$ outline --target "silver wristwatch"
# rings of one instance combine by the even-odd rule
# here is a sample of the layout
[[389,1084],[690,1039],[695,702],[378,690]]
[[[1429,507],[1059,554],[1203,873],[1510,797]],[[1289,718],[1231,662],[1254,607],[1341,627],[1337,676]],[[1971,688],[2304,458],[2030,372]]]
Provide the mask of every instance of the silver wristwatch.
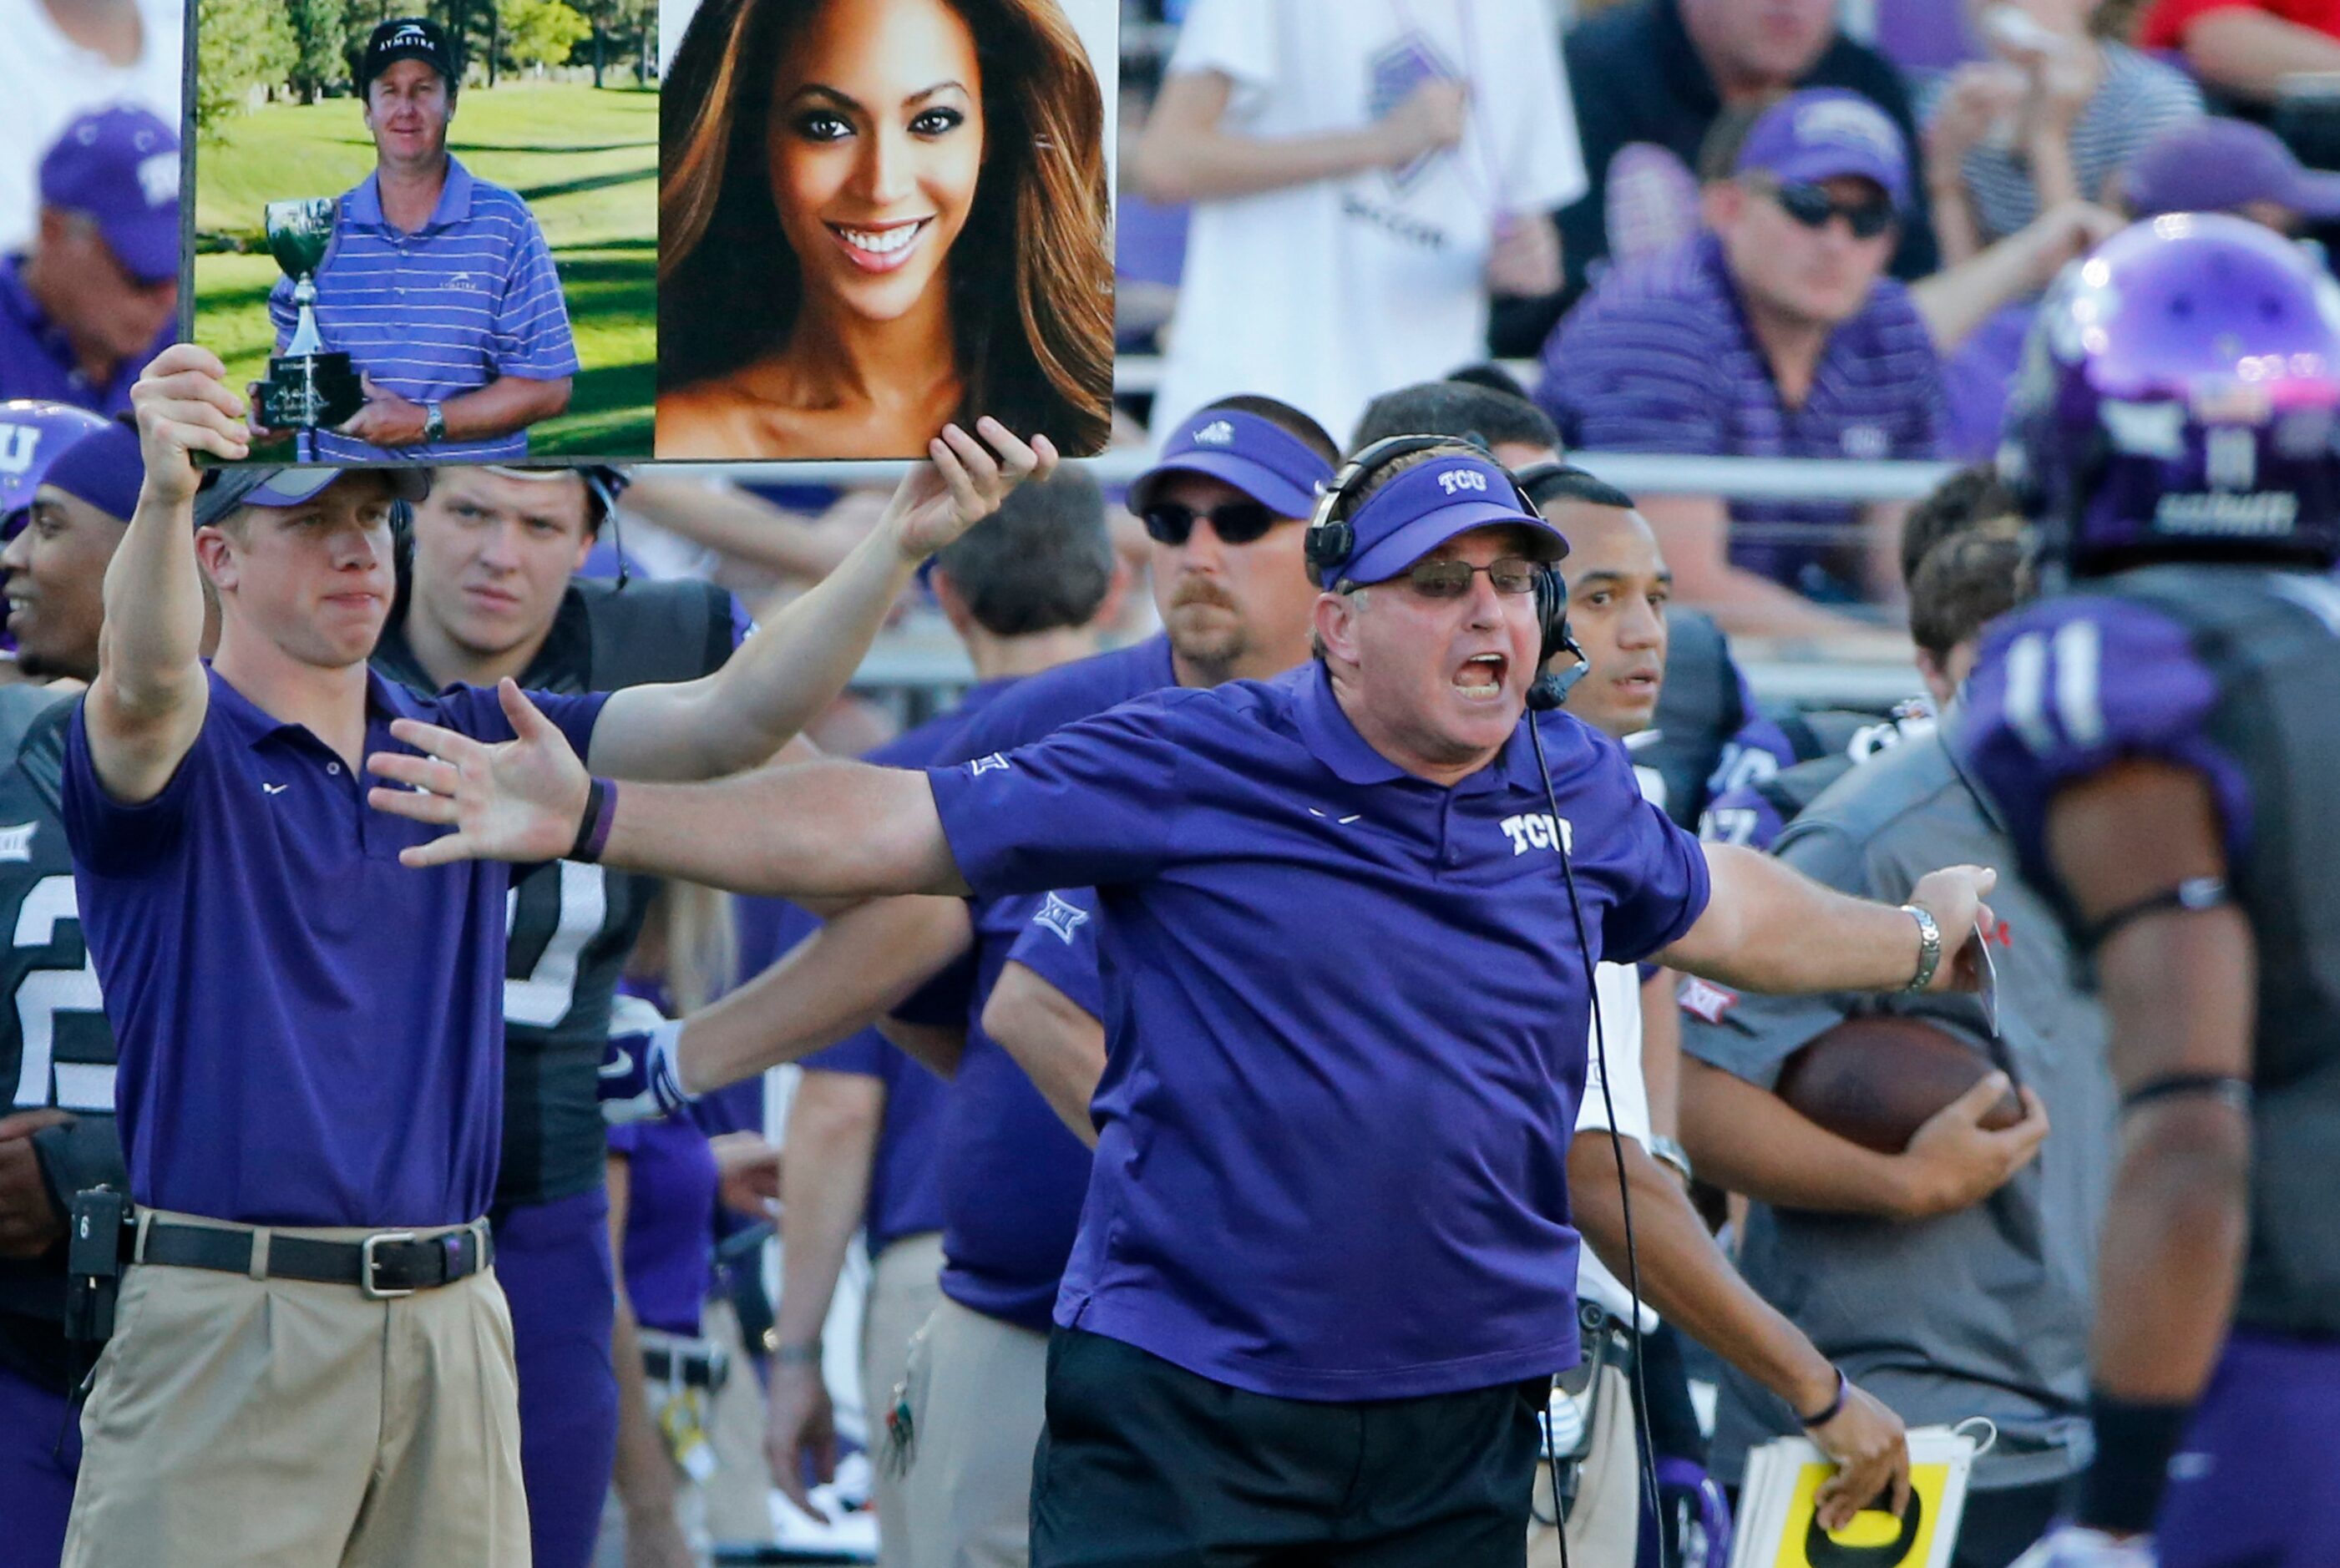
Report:
[[436,401],[424,404],[425,414],[423,434],[423,444],[436,444],[445,440],[446,429],[442,406]]
[[1942,955],[1941,933],[1936,920],[1927,910],[1914,904],[1903,904],[1900,910],[1913,918],[1919,927],[1919,962],[1914,977],[1904,989],[1911,992],[1924,991],[1935,978]]

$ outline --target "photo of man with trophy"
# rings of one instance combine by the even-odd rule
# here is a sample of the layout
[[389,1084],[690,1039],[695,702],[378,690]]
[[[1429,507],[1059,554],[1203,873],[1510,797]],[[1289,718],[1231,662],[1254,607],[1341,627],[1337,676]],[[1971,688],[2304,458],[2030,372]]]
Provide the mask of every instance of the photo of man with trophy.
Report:
[[564,412],[580,363],[560,281],[540,226],[520,194],[473,176],[446,148],[462,74],[444,32],[432,21],[413,17],[387,19],[372,31],[355,83],[376,153],[375,171],[339,198],[271,201],[264,212],[267,247],[284,274],[268,296],[276,344],[266,379],[252,387],[255,434],[293,433],[302,462],[511,461],[527,457],[529,426]]

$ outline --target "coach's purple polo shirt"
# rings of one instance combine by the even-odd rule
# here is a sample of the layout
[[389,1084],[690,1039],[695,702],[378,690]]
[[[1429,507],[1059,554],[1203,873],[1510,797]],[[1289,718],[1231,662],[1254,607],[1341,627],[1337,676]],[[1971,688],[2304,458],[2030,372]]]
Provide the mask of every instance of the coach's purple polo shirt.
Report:
[[[1484,1386],[1565,1367],[1576,1358],[1574,1234],[1563,1171],[1585,1067],[1587,957],[1577,949],[1544,792],[1523,725],[1492,764],[1450,789],[1407,775],[1365,744],[1340,708],[1320,666],[1270,681],[1162,692],[1069,726],[1036,745],[928,774],[957,866],[982,897],[1093,884],[1100,902],[1110,1060],[1095,1105],[1102,1137],[1056,1321],[1123,1340],[1205,1376],[1268,1395],[1325,1401],[1418,1396]],[[1622,748],[1564,716],[1546,735],[1595,958],[1631,962],[1674,941],[1703,911],[1709,887],[1700,846],[1642,799]]]
[[[1615,269],[1558,328],[1545,346],[1536,400],[1559,424],[1571,448],[1686,455],[1857,459],[1933,459],[1940,456],[1946,416],[1942,370],[1932,338],[1902,284],[1880,278],[1866,307],[1830,333],[1804,403],[1788,407],[1750,330],[1718,238],[1709,232],[1647,265]],[[1729,554],[1734,565],[1822,597],[1857,597],[1858,508],[1839,503],[1733,501]]]
[[[408,1227],[464,1223],[486,1212],[496,1174],[501,1130],[507,868],[491,862],[409,871],[397,853],[443,832],[368,808],[362,779],[305,727],[276,721],[211,671],[209,710],[193,747],[161,795],[136,806],[115,803],[96,778],[82,711],[70,727],[61,813],[74,855],[81,917],[119,1050],[116,1106],[134,1198],[142,1205],[251,1224]],[[453,688],[434,697],[416,696],[369,670],[366,752],[411,750],[391,737],[391,720],[411,716],[493,743],[512,738],[493,690]],[[533,698],[584,755],[605,694]]]

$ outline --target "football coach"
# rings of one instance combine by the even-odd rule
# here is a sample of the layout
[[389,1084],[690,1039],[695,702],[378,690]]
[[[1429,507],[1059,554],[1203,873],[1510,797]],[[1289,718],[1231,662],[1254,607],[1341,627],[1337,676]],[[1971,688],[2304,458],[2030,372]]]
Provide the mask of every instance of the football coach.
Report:
[[[495,747],[418,723],[392,730],[429,756],[375,754],[377,808],[458,831],[402,853],[415,867],[478,855],[536,861],[581,845],[615,864],[751,891],[822,896],[1098,888],[1112,993],[1095,1171],[1057,1307],[1033,1502],[1033,1563],[1521,1563],[1549,1376],[1575,1363],[1577,1247],[1563,1173],[1586,1069],[1591,966],[1646,957],[1755,991],[1944,989],[1972,982],[1968,942],[1995,873],[1968,866],[1932,873],[1900,910],[1834,893],[1757,854],[1693,840],[1643,801],[1623,749],[1581,722],[1522,723],[1549,633],[1535,588],[1565,544],[1482,452],[1453,442],[1417,442],[1344,472],[1311,528],[1318,660],[1274,680],[1156,693],[1014,751],[921,774],[823,761],[689,788],[590,780],[553,723],[518,709],[517,741]],[[1845,1387],[1835,1376],[1798,1408],[1812,1425],[1833,1420]]]
[[[475,177],[446,148],[461,84],[461,70],[443,31],[429,19],[387,19],[372,30],[354,81],[377,156],[376,170],[339,199],[334,236],[315,278],[318,328],[327,348],[350,352],[365,380],[366,403],[336,431],[321,429],[304,460],[320,462],[459,461],[516,462],[526,458],[528,427],[565,411],[580,364],[559,279],[540,227],[520,194]],[[281,354],[296,328],[291,279],[280,279],[268,302]]]

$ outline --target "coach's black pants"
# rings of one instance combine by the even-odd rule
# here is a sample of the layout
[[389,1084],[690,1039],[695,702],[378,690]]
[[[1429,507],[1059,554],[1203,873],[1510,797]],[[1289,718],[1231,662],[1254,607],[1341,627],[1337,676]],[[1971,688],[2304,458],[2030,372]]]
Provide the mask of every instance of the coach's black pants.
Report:
[[1113,1338],[1059,1328],[1049,1344],[1045,1428],[1035,1456],[1032,1568],[1516,1568],[1522,1563],[1547,1378],[1439,1396],[1362,1403],[1314,1404],[1252,1394],[1199,1376]]

